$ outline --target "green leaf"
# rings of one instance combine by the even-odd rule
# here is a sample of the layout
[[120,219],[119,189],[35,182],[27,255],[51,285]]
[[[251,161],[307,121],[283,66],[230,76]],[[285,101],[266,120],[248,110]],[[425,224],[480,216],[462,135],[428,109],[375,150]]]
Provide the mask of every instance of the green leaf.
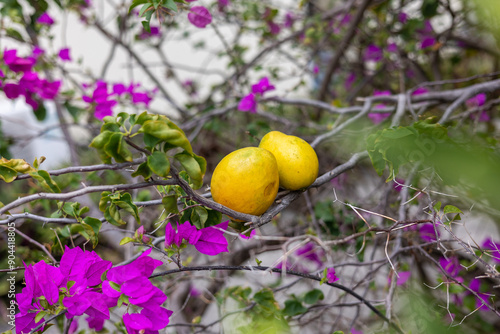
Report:
[[13,169],[12,168],[0,165],[0,179],[4,180],[5,182],[9,183],[13,181],[17,178],[18,172]]
[[134,239],[130,237],[125,237],[120,241],[119,245],[124,245],[131,242],[134,242]]
[[218,224],[221,223],[222,219],[222,213],[218,211],[209,209],[207,208],[208,217],[207,218],[205,223],[205,227],[213,226]]
[[116,226],[126,225],[126,222],[122,220],[118,210],[117,206],[113,204],[110,204],[106,209],[104,212],[104,218],[110,223]]
[[155,7],[152,4],[148,3],[144,5],[143,5],[140,10],[139,13],[139,17],[142,17],[147,15],[146,11],[149,9]]
[[129,13],[136,7],[142,4],[150,3],[149,2],[149,0],[133,0],[129,8]]
[[107,191],[105,191],[101,193],[101,198],[99,202],[99,209],[102,213],[103,212],[106,210],[107,204],[110,200],[110,198],[111,192]]
[[101,127],[101,132],[107,132],[105,131],[117,133],[115,132],[121,132],[120,127],[117,123],[115,117],[107,116],[103,119],[105,122]]
[[304,298],[304,302],[308,304],[315,304],[318,300],[322,300],[324,299],[324,295],[322,291],[318,289],[313,289],[305,294]]
[[169,195],[162,198],[162,204],[165,209],[167,213],[172,213],[176,214],[179,213],[178,207],[177,204],[177,196],[175,195]]
[[422,15],[426,18],[430,18],[436,15],[437,15],[437,10],[439,6],[439,4],[438,0],[424,0],[421,7],[421,11]]
[[123,125],[129,118],[130,114],[126,112],[120,112],[116,117],[116,121],[119,126],[123,126]]
[[137,116],[136,123],[136,124],[141,125],[143,125],[146,121],[151,120],[155,117],[155,115],[150,114],[146,111]]
[[159,143],[163,141],[161,139],[148,134],[144,134],[143,140],[146,146],[152,149],[153,148]]
[[274,314],[279,310],[279,306],[275,300],[273,292],[269,288],[265,288],[255,293],[255,294],[253,298],[254,300],[263,310],[268,312]]
[[282,312],[286,316],[293,316],[305,313],[308,309],[304,307],[301,302],[295,299],[291,299],[293,300],[289,300],[285,301],[285,307]]
[[455,213],[460,214],[458,213],[463,213],[460,209],[452,205],[446,205],[444,208],[444,214],[453,213]]
[[439,201],[433,206],[433,208],[435,212],[439,212],[441,208],[442,203]]
[[151,155],[147,157],[147,163],[149,168],[156,174],[163,177],[167,177],[170,171],[170,163],[165,153],[159,151],[155,151]]
[[199,189],[203,184],[203,180],[204,174],[206,170],[206,163],[205,159],[194,154],[185,152],[182,152],[175,155],[174,158],[181,164],[188,174],[190,178],[192,185],[194,189]]
[[204,228],[205,226],[205,222],[207,221],[208,215],[207,210],[203,207],[199,206],[195,206],[192,210],[190,222],[195,225],[198,229]]
[[27,173],[36,171],[32,166],[23,159],[11,159],[9,160],[5,158],[0,158],[0,166],[4,166],[13,170],[17,173],[21,173],[25,174]]
[[104,150],[109,156],[114,158],[116,162],[120,163],[133,160],[131,152],[129,151],[125,142],[123,133],[113,133],[110,137],[108,142],[104,145]]
[[44,188],[49,191],[55,193],[59,193],[61,192],[59,187],[55,181],[53,180],[48,172],[44,170],[38,170],[40,171],[28,173],[32,176],[33,180],[34,179]]
[[188,140],[183,131],[174,124],[166,120],[150,120],[145,122],[140,130],[145,133],[160,139],[173,145],[176,147],[180,147],[187,151],[187,152],[192,153],[192,149],[191,145]]
[[101,149],[104,148],[104,147],[109,140],[111,136],[113,133],[109,131],[104,131],[95,137],[92,141],[89,146],[97,149]]
[[141,21],[141,23],[143,27],[146,32],[151,33],[150,21],[148,20],[143,20],[145,21]]
[[116,199],[112,199],[112,203],[122,209],[134,216],[134,217],[139,224],[141,223],[140,221],[140,217],[139,215],[137,206],[133,203],[131,195],[128,193],[119,194],[119,197]]
[[114,132],[109,131],[104,131],[93,139],[89,146],[95,148],[98,152],[100,159],[105,163],[111,163],[111,156],[107,154],[104,148],[109,141]]
[[7,36],[13,39],[17,40],[21,42],[25,42],[25,41],[21,33],[20,33],[16,30],[12,28],[4,28],[5,30],[4,29],[6,36]]
[[84,230],[87,234],[89,237],[89,239],[92,243],[94,249],[97,246],[98,242],[98,236],[102,223],[100,220],[92,217],[85,217],[81,225],[83,226]]
[[124,304],[128,305],[129,303],[129,299],[125,294],[121,294],[117,302],[117,306],[119,307],[123,305]]
[[41,311],[39,312],[38,312],[35,318],[35,323],[36,323],[42,320],[42,319],[49,313],[45,311]]
[[118,284],[114,282],[110,281],[109,282],[110,287],[119,292],[121,292],[121,286]]
[[178,12],[178,9],[176,3],[175,4],[174,0],[164,0],[163,3],[164,7],[165,7],[175,12]]
[[131,174],[132,177],[141,176],[146,180],[150,178],[153,174],[151,170],[148,165],[147,161],[142,163],[137,167],[137,170]]
[[44,121],[47,115],[47,111],[43,103],[39,103],[39,105],[37,109],[33,111],[34,114],[38,121]]

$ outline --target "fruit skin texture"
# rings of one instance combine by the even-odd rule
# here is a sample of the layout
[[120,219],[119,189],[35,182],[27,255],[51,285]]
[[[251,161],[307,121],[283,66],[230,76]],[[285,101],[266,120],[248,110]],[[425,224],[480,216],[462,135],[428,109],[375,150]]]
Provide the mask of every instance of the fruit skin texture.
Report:
[[258,146],[271,152],[275,157],[278,163],[280,186],[290,190],[298,190],[309,186],[315,181],[318,175],[319,162],[315,150],[305,141],[299,137],[288,135],[278,131],[273,131],[266,134],[262,139]]
[[235,151],[224,157],[215,168],[211,181],[211,192],[214,201],[239,212],[255,215],[261,215],[269,208],[276,198],[279,186],[279,177],[277,161],[273,155],[268,151],[264,149],[256,147],[247,147]]

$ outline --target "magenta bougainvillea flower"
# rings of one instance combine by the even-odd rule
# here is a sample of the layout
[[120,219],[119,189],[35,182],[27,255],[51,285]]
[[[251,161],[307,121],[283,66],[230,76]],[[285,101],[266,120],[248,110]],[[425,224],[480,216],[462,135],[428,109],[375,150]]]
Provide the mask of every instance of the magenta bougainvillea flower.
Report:
[[186,222],[177,226],[175,230],[169,222],[166,226],[165,233],[165,245],[169,245],[169,246],[174,244],[179,248],[184,240],[189,244],[193,245],[200,239],[201,233],[197,228],[186,221]]
[[457,277],[461,269],[461,267],[457,257],[453,256],[448,259],[444,258],[444,257],[439,260],[440,265],[441,265],[446,272],[452,277]]
[[[390,117],[391,113],[373,113],[373,112],[368,114],[368,116],[372,121],[374,124],[378,124],[382,122],[389,117]],[[391,95],[391,91],[375,91],[373,95],[374,96],[387,96]],[[386,106],[385,104],[381,103],[373,107],[376,109],[385,108]]]
[[228,252],[228,243],[223,232],[227,230],[229,221],[226,221],[219,224],[201,229],[198,231],[202,233],[194,245],[197,250],[201,253],[212,256],[216,255],[222,252]]
[[[132,83],[127,86],[122,83],[117,83],[112,85],[111,92],[108,92],[108,83],[99,79],[95,84],[95,87],[92,93],[92,96],[88,95],[82,95],[83,102],[87,102],[94,111],[94,116],[99,119],[102,119],[107,116],[112,116],[114,107],[118,104],[118,98],[122,101],[127,99],[134,104],[149,107],[154,95],[153,95],[155,91],[149,92],[140,89],[140,84],[134,84]],[[86,89],[90,87],[89,85],[82,85],[82,87]]]
[[31,71],[31,70],[35,64],[36,60],[30,57],[24,58],[17,56],[17,50],[14,49],[10,50],[4,50],[4,61],[10,70],[17,73]]
[[398,18],[399,22],[403,23],[404,25],[408,20],[408,16],[405,12],[401,12],[398,14]]
[[434,32],[431,24],[429,20],[425,20],[424,23],[424,28],[417,30],[417,33],[419,37],[420,43],[419,48],[422,49],[428,48],[433,46],[436,44],[436,40],[434,36]]
[[339,279],[336,275],[335,269],[332,267],[326,269],[326,278],[328,283],[333,283],[339,280]]
[[390,42],[389,44],[388,42],[387,49],[386,47],[387,52],[392,53],[396,53],[398,52],[398,48],[396,43],[392,42]]
[[210,13],[205,7],[201,6],[195,6],[190,9],[190,13],[188,15],[188,20],[194,25],[199,28],[204,28],[209,24],[212,22],[212,17]]
[[242,98],[239,103],[238,106],[238,110],[246,112],[247,111],[248,111],[252,113],[256,113],[257,111],[257,102],[255,96],[255,94],[251,93]]
[[[35,322],[35,320],[37,313],[21,313],[21,312],[15,315],[15,325],[16,333],[28,333],[34,328],[41,324],[44,320],[42,319],[37,322]],[[42,329],[44,328],[43,326]]]
[[147,236],[143,235],[145,234],[145,230],[144,225],[141,225],[136,231],[134,235],[134,238],[144,243],[149,243],[151,240],[151,238]]
[[280,26],[276,23],[272,21],[267,21],[266,23],[269,29],[269,32],[274,35],[275,35],[279,34],[281,30]]
[[117,101],[110,98],[110,94],[108,93],[107,84],[106,82],[100,80],[96,82],[96,86],[91,96],[85,95],[82,96],[83,101],[88,103],[94,106],[95,110],[94,114],[96,118],[101,119],[101,121],[104,117],[113,115],[112,109],[117,103]]
[[466,101],[466,105],[469,107],[475,107],[482,106],[485,104],[486,100],[486,94],[484,93],[480,93],[471,98],[467,100]]
[[162,34],[161,33],[160,27],[156,26],[150,26],[150,30],[148,32],[147,30],[143,28],[142,30],[137,36],[138,39],[143,40],[153,37],[161,37]]
[[63,61],[70,61],[72,60],[70,54],[70,49],[68,48],[61,48],[58,54],[59,58]]
[[[436,240],[436,232],[434,229],[434,225],[431,223],[425,223],[427,224],[423,224],[419,225],[419,233],[422,240],[426,242],[431,242]],[[439,230],[437,230],[437,235],[439,236],[440,235]],[[440,222],[436,222],[436,224],[440,224]]]
[[383,57],[383,51],[381,48],[374,44],[370,44],[365,50],[364,55],[364,57],[363,57],[365,61],[372,61],[379,62]]
[[263,77],[257,84],[252,85],[252,93],[256,94],[260,94],[262,95],[268,91],[270,91],[275,90],[275,86],[272,85],[267,77]]
[[49,15],[47,12],[44,12],[37,20],[36,22],[40,24],[49,26],[54,24],[54,20]]
[[4,51],[4,62],[10,70],[16,74],[10,75],[10,79],[4,81],[0,87],[2,87],[7,98],[12,99],[16,99],[21,96],[24,96],[26,103],[31,106],[34,110],[38,109],[39,105],[42,100],[53,100],[57,95],[61,85],[61,81],[50,81],[40,78],[37,72],[31,71],[36,63],[36,59],[39,55],[36,55],[37,49],[36,47],[33,52],[33,56],[24,58],[17,56],[17,50],[13,49]]
[[[481,93],[469,99],[465,102],[468,108],[475,108],[483,106],[486,102],[486,95],[485,93]],[[479,115],[475,113],[470,115],[471,118],[475,120],[476,119],[480,122],[486,122],[490,121],[491,118],[485,110],[479,110]]]
[[302,259],[306,259],[309,261],[311,261],[317,265],[317,269],[323,266],[324,252],[322,248],[317,246],[314,242],[309,242],[297,250],[295,253],[298,257]]
[[268,78],[264,77],[257,83],[252,86],[252,92],[244,96],[240,101],[238,105],[238,110],[246,112],[247,111],[253,113],[257,113],[257,103],[256,96],[263,96],[266,92],[270,91],[275,90],[275,86],[271,84]]
[[7,98],[12,99],[12,100],[18,98],[21,94],[22,91],[19,85],[17,84],[10,83],[6,83],[3,87],[4,92]]
[[353,72],[351,72],[347,77],[344,82],[344,86],[346,90],[350,90],[353,84],[356,80],[356,74]]
[[144,308],[138,313],[128,313],[124,314],[123,318],[124,324],[129,334],[147,334],[158,333],[158,330],[165,328],[169,322],[169,318],[173,312],[164,308],[159,306],[148,308]]
[[[141,313],[126,313],[123,318],[124,324],[130,333],[156,333],[167,325],[172,312],[160,306],[166,301],[167,297],[160,289],[152,284],[149,278],[153,272],[163,262],[150,258],[151,249],[143,253],[135,260],[127,265],[111,268],[111,262],[102,260],[94,251],[84,251],[79,248],[70,249],[66,247],[58,268],[41,261],[33,265],[25,265],[25,280],[26,284],[21,293],[16,294],[16,300],[20,311],[16,316],[16,333],[27,333],[41,323],[43,319],[35,323],[35,318],[38,312],[44,311],[48,304],[57,307],[65,307],[67,319],[73,318],[69,332],[74,333],[78,327],[77,317],[87,314],[86,320],[90,328],[99,331],[103,329],[104,322],[110,318],[109,309],[116,306],[118,300],[122,295],[125,305],[134,305],[134,309]],[[104,274],[107,279],[102,281]]]
[[500,243],[495,242],[490,238],[488,238],[483,241],[481,248],[487,252],[495,262],[500,263]]
[[251,231],[249,236],[246,235],[242,233],[239,234],[241,238],[248,240],[249,239],[253,238],[254,235],[255,237],[256,231],[255,229]]
[[222,252],[228,252],[228,243],[224,235],[224,231],[227,230],[229,221],[226,221],[214,226],[203,228],[199,230],[188,222],[184,222],[175,229],[169,222],[166,226],[165,233],[165,246],[169,247],[175,244],[179,248],[184,240],[189,244],[194,245],[197,250],[201,253],[212,256],[216,255]]
[[288,11],[285,15],[284,24],[283,22],[283,27],[287,28],[291,28],[293,25],[296,19],[293,13],[289,12]]
[[[411,272],[409,271],[400,271],[402,272],[398,272],[398,276],[394,275],[397,278],[396,285],[400,286],[405,284],[409,279],[411,276]],[[388,283],[390,286],[391,282],[391,275],[389,275],[388,279]]]
[[416,89],[412,92],[412,94],[413,96],[418,95],[424,94],[430,91],[426,88],[424,87],[420,87]]
[[474,297],[476,298],[476,303],[475,307],[480,309],[481,310],[489,310],[489,308],[485,305],[483,304],[490,304],[489,299],[490,296],[482,289],[481,288],[481,283],[480,279],[474,278],[471,282],[469,286],[470,289],[477,293],[478,297]]
[[34,46],[32,53],[32,56],[36,59],[41,56],[41,55],[45,53],[45,51],[38,46]]

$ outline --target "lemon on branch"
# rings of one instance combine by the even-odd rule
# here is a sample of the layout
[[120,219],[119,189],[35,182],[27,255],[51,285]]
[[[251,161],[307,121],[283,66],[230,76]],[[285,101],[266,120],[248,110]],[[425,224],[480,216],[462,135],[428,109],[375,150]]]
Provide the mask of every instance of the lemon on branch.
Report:
[[288,135],[278,131],[273,131],[266,134],[261,140],[259,147],[270,151],[276,158],[278,165],[280,185],[284,188],[291,190],[296,190],[304,188],[312,184],[317,177],[319,165],[317,156],[315,150],[305,141],[299,137]]
[[223,158],[216,167],[213,174],[211,182],[211,192],[214,201],[234,210],[240,212],[255,215],[260,215],[264,213],[274,201],[279,187],[279,180],[278,165],[274,156],[268,151],[264,149],[255,147],[248,147],[234,151]]

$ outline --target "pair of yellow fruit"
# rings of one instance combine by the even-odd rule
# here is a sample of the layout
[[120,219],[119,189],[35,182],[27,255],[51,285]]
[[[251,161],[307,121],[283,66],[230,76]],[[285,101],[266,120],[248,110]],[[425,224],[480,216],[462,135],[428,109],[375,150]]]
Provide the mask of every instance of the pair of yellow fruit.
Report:
[[239,149],[225,156],[215,168],[211,182],[211,191],[214,201],[219,203],[239,212],[255,215],[262,215],[275,200],[279,186],[291,190],[298,190],[313,184],[318,174],[318,158],[313,148],[305,141],[299,137],[287,135],[277,131],[271,131],[263,137],[258,147],[250,147]]

